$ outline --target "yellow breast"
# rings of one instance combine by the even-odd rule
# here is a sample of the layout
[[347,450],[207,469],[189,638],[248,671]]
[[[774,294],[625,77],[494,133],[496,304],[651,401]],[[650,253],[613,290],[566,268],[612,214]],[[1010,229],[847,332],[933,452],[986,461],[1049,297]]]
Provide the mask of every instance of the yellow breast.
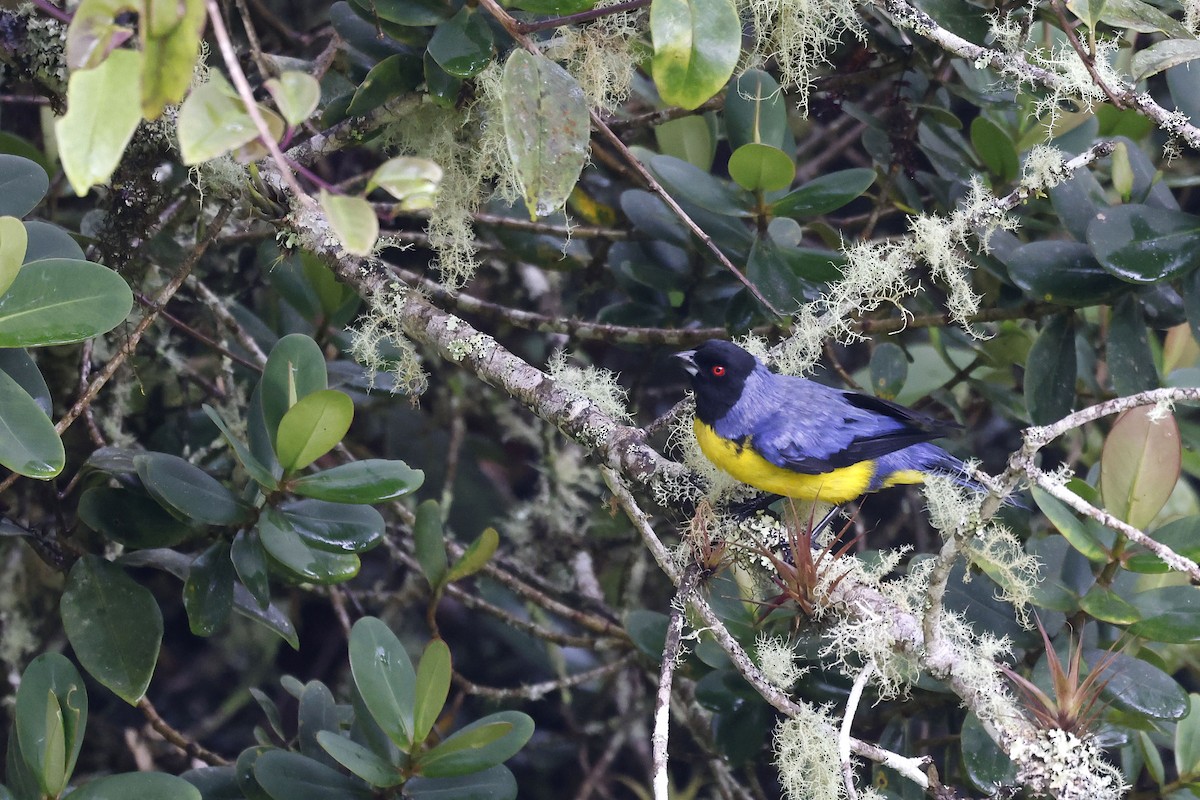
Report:
[[713,428],[695,418],[693,428],[698,444],[707,458],[718,467],[740,481],[763,491],[807,501],[816,500],[837,504],[857,498],[867,491],[875,471],[874,461],[865,461],[825,473],[807,474],[776,466],[754,452],[748,440],[741,443],[721,438]]

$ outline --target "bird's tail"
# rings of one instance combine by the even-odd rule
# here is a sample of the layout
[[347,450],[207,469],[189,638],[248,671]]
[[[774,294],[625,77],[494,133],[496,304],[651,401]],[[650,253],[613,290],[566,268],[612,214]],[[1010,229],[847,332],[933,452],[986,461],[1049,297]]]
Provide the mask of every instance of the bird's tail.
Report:
[[[908,449],[913,450],[920,448],[926,451],[921,455],[924,462],[923,470],[928,473],[940,475],[950,478],[955,484],[981,494],[985,494],[991,491],[991,487],[980,479],[981,472],[935,445],[918,445]],[[1011,494],[1004,498],[1004,504],[1022,508],[1027,507],[1018,498]]]

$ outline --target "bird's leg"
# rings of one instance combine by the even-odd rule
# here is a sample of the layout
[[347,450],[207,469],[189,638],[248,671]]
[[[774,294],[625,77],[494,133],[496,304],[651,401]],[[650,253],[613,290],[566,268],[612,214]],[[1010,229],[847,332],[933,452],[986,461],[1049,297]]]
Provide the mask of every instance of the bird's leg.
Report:
[[812,534],[815,537],[829,525],[834,519],[841,509],[841,505],[833,505],[823,517],[819,523],[812,528]]

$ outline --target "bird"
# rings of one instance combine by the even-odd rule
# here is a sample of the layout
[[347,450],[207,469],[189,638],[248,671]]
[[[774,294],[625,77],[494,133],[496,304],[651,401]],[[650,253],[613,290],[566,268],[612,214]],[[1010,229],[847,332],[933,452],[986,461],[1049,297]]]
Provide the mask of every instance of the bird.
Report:
[[820,501],[837,505],[889,487],[923,483],[930,474],[943,474],[961,484],[983,492],[985,488],[970,478],[964,463],[930,441],[947,435],[960,426],[932,418],[896,403],[861,393],[830,387],[807,379],[772,373],[762,361],[734,343],[713,339],[676,355],[690,374],[695,401],[694,433],[702,453],[716,466],[743,483],[761,491],[804,501]]

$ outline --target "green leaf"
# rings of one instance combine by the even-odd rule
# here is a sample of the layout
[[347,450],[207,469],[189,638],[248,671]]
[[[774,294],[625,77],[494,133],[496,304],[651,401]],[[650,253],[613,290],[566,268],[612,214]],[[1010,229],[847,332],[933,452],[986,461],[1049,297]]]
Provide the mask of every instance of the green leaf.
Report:
[[[1152,537],[1175,552],[1195,561],[1200,559],[1200,516],[1190,516],[1175,520],[1153,531]],[[1126,549],[1127,557],[1122,566],[1133,572],[1153,574],[1168,572],[1170,568],[1155,555],[1136,545]]]
[[1077,518],[1072,510],[1055,498],[1035,486],[1032,490],[1033,500],[1051,523],[1073,547],[1091,561],[1105,564],[1109,559],[1109,552],[1102,542],[1097,539],[1083,522]]
[[789,137],[786,101],[778,83],[769,73],[751,68],[732,81],[725,97],[724,114],[727,136],[731,147],[736,149],[748,143],[760,143],[786,149]]
[[1159,42],[1155,42],[1149,47],[1143,48],[1133,54],[1133,59],[1129,61],[1129,72],[1133,74],[1133,80],[1144,80],[1171,68],[1200,58],[1200,43],[1192,38],[1169,38]]
[[1102,697],[1116,706],[1146,717],[1171,720],[1182,718],[1188,711],[1187,695],[1174,678],[1150,663],[1123,653],[1114,654],[1094,649],[1087,649],[1084,654],[1087,661],[1093,668],[1104,660],[1111,658],[1111,664],[1104,674],[1105,682]]
[[1043,425],[1056,421],[1072,411],[1075,401],[1075,386],[1077,373],[1074,320],[1072,313],[1054,315],[1039,334],[1030,351],[1025,374],[1024,391],[1028,410],[1033,424]]
[[1142,615],[1142,619],[1128,628],[1128,634],[1143,637],[1154,642],[1177,643],[1188,643],[1200,640],[1200,589],[1190,586],[1170,586],[1138,593],[1129,599]]
[[245,444],[235,437],[219,414],[210,406],[205,403],[202,407],[207,416],[213,421],[233,450],[238,459],[249,474],[262,487],[269,490],[276,489],[277,481],[270,471],[265,467],[250,453]]
[[0,299],[0,347],[28,347],[79,342],[113,329],[124,320],[132,308],[132,292],[124,280],[112,270],[91,262],[63,259],[48,259],[24,264],[8,291]]
[[288,488],[295,493],[303,496],[336,503],[362,503],[373,504],[393,500],[411,493],[419,488],[424,480],[424,471],[409,468],[403,461],[383,459],[365,459],[299,477],[289,483]]
[[159,503],[144,495],[126,489],[101,486],[88,489],[81,496],[78,509],[79,518],[91,529],[128,548],[137,549],[175,546],[192,536],[194,531],[163,508]]
[[183,779],[172,775],[156,772],[132,772],[98,778],[85,784],[74,791],[70,796],[76,800],[130,800],[134,797],[138,800],[202,800],[199,790]]
[[383,788],[399,785],[405,781],[405,776],[401,771],[366,747],[331,730],[326,730],[316,733],[316,739],[329,755],[348,770],[373,786]]
[[88,70],[79,70],[72,73],[68,83],[67,113],[56,121],[55,130],[63,169],[77,195],[84,197],[93,185],[107,182],[115,170],[142,117],[140,93],[141,51],[122,49],[113,52],[100,65]]
[[778,216],[797,218],[819,216],[840,208],[861,195],[874,183],[875,173],[873,169],[859,168],[830,173],[808,182],[772,204],[772,213]]
[[634,644],[643,654],[657,663],[661,660],[670,618],[660,612],[643,609],[635,609],[626,615],[625,628]]
[[259,133],[242,100],[219,72],[211,71],[208,82],[194,88],[180,107],[177,124],[179,144],[184,163],[189,166],[199,164],[227,153],[253,141]]
[[279,339],[270,352],[260,382],[261,403],[264,422],[270,437],[272,448],[276,446],[278,426],[286,412],[300,399],[312,393],[328,387],[327,365],[321,348],[310,336],[303,334],[290,334]]
[[[689,163],[667,156],[656,156],[651,158],[648,165],[652,173],[674,197],[718,214],[733,216],[749,216],[748,208],[752,201],[751,196]],[[685,237],[684,244],[689,241]]]
[[447,74],[461,78],[474,77],[490,63],[493,51],[493,39],[486,15],[468,6],[464,6],[453,18],[438,25],[428,44],[428,53]]
[[1020,166],[1016,148],[1012,140],[1005,131],[985,117],[977,116],[972,122],[970,130],[971,143],[989,171],[994,174],[999,182],[1006,182],[1015,179],[1019,175]]
[[162,614],[151,592],[129,578],[122,568],[94,555],[84,555],[71,568],[61,601],[61,614],[67,637],[81,664],[95,679],[133,706],[144,695],[156,665],[163,632]]
[[975,789],[985,793],[997,786],[1012,784],[1016,777],[1016,767],[988,734],[976,715],[972,712],[966,715],[961,730],[961,751],[963,764],[968,778]]
[[1193,693],[1188,695],[1188,714],[1181,719],[1176,727],[1174,743],[1174,753],[1177,772],[1181,776],[1193,777],[1200,774],[1200,695]]
[[0,371],[0,464],[18,474],[39,479],[49,479],[59,474],[65,466],[65,450],[54,425],[37,401],[7,372]]
[[[1186,27],[1159,9],[1141,0],[1105,0],[1099,12],[1099,21],[1118,29],[1127,29],[1141,33],[1163,33],[1172,38],[1186,39],[1193,37]],[[1079,6],[1086,1],[1090,7],[1097,0],[1068,0],[1068,8],[1082,19],[1089,19],[1092,14]]]
[[291,472],[303,468],[328,452],[341,441],[349,429],[354,413],[353,401],[345,393],[334,390],[319,390],[303,397],[285,413],[279,424],[276,443],[276,453],[285,472]]
[[1114,387],[1119,395],[1129,395],[1158,387],[1159,379],[1150,347],[1140,298],[1129,292],[1114,304],[1107,340],[1107,361]]
[[742,28],[736,8],[731,0],[651,0],[650,27],[653,50],[652,71],[654,81],[664,102],[687,109],[696,108],[719,92],[729,80],[740,56]]
[[251,509],[241,502],[224,486],[202,469],[179,457],[164,453],[145,453],[134,457],[134,465],[143,484],[152,497],[169,510],[177,512],[182,518],[209,525],[234,525],[246,521]]
[[295,650],[299,650],[300,645],[297,633],[293,625],[286,615],[275,604],[269,604],[265,609],[261,607],[242,584],[234,584],[234,611],[246,618],[254,621],[262,625],[277,635]]
[[420,756],[417,761],[417,772],[426,777],[452,777],[476,772],[501,763],[516,754],[528,741],[534,730],[533,720],[523,712],[505,711],[489,715],[463,728]]
[[1134,623],[1141,619],[1141,615],[1137,608],[1123,598],[1113,590],[1096,584],[1092,586],[1080,600],[1080,608],[1098,620],[1117,625],[1126,625]]
[[711,168],[716,148],[716,141],[709,123],[704,116],[694,115],[666,121],[658,125],[654,129],[657,144],[662,154],[685,161],[706,172]]
[[253,766],[254,778],[273,800],[328,800],[333,797],[342,800],[370,800],[374,796],[368,787],[356,779],[345,775],[315,760],[296,753],[277,750],[269,750],[259,756]]
[[192,561],[184,586],[183,599],[191,632],[198,636],[211,636],[228,618],[233,606],[233,592],[235,573],[230,557],[230,548],[227,542],[217,541]]
[[413,800],[516,800],[518,793],[518,787],[510,771],[505,766],[496,766],[486,770],[452,778],[432,778],[413,777],[405,786],[405,793]]
[[0,154],[0,214],[19,218],[23,217],[35,208],[46,195],[49,185],[49,179],[44,169],[32,160],[17,155]]
[[141,86],[141,110],[144,117],[151,120],[158,117],[166,106],[180,103],[192,83],[194,68],[199,53],[201,36],[206,19],[204,0],[151,0],[142,6],[144,16],[140,21],[145,56],[142,67]]
[[540,15],[555,16],[561,16],[578,13],[589,10],[595,6],[597,0],[514,0],[511,6]]
[[[362,10],[364,18],[373,22],[376,18],[402,26],[417,27],[436,25],[449,16],[446,6],[433,0],[355,0],[355,7]],[[378,39],[377,26],[371,24],[368,28],[370,39]],[[335,18],[334,10],[340,4],[336,4],[330,15],[331,19]],[[339,30],[340,34],[348,38],[347,33]]]
[[26,230],[28,241],[24,262],[28,263],[41,260],[54,258],[81,261],[85,260],[84,252],[69,232],[60,226],[40,220],[27,220],[22,223]]
[[484,530],[477,539],[472,542],[445,575],[444,583],[450,583],[461,580],[474,574],[483,568],[498,548],[499,542],[499,535],[495,529],[489,527]]
[[352,554],[336,553],[313,547],[298,532],[289,518],[275,509],[267,507],[260,517],[258,525],[259,536],[266,553],[283,569],[285,576],[324,585],[340,583],[355,576],[359,570],[360,562],[357,556]]
[[[180,777],[198,789],[203,800],[242,800],[246,797],[238,787],[235,767],[231,765],[226,766],[193,768],[181,773]],[[251,688],[252,693],[258,691]]]
[[431,587],[437,589],[443,585],[448,569],[448,563],[440,507],[436,500],[424,500],[418,507],[413,527],[415,552],[417,560]]
[[330,552],[357,553],[368,550],[381,542],[385,531],[385,522],[379,512],[369,505],[347,505],[312,499],[291,501],[280,506],[278,512],[309,546]]
[[272,96],[280,112],[289,125],[296,126],[306,121],[315,111],[320,99],[320,85],[316,78],[304,72],[293,70],[288,70],[281,73],[279,77],[270,79],[265,82],[265,87]]
[[1179,427],[1173,415],[1166,411],[1157,421],[1152,418],[1154,407],[1142,406],[1122,412],[1105,441],[1101,461],[1101,490],[1106,510],[1137,528],[1144,528],[1154,519],[1170,497],[1181,471],[1181,445]]
[[409,752],[413,747],[415,688],[416,677],[409,658],[402,645],[387,625],[375,617],[365,617],[354,623],[349,640],[349,658],[354,681],[371,715],[386,734],[402,751]]
[[398,210],[410,211],[431,208],[444,173],[439,165],[429,159],[412,157],[395,157],[386,161],[376,169],[368,183],[367,193],[376,188],[382,188],[399,201]]
[[505,63],[501,86],[501,107],[506,143],[527,206],[533,218],[547,216],[563,206],[578,180],[588,152],[590,125],[588,107],[581,88],[572,76],[552,60],[515,48]]
[[750,191],[760,191],[771,192],[788,188],[795,176],[795,165],[790,157],[780,149],[770,145],[755,143],[746,143],[733,152],[728,163],[728,169],[731,177],[741,186]]
[[908,372],[908,360],[902,348],[889,342],[876,345],[871,355],[869,366],[872,390],[877,397],[893,401],[903,388]]
[[414,742],[423,742],[428,736],[441,713],[448,696],[452,675],[450,650],[442,639],[433,639],[428,644],[418,664],[415,681],[414,723],[413,738]]
[[1108,302],[1129,290],[1128,284],[1115,277],[1101,267],[1087,244],[1062,240],[1049,240],[1028,243],[1017,247],[1001,258],[1013,282],[1037,300],[1075,307],[1086,307]]
[[67,658],[58,653],[46,653],[35,658],[24,671],[16,693],[14,730],[20,745],[20,751],[43,792],[55,797],[61,793],[74,769],[81,746],[88,713],[88,700],[82,677]]
[[1102,210],[1088,227],[1088,242],[1101,265],[1113,275],[1131,283],[1148,284],[1172,279],[1200,265],[1200,217],[1149,205],[1130,204]]
[[269,577],[265,551],[263,547],[257,530],[240,530],[233,540],[231,547],[231,560],[238,576],[250,594],[261,609],[267,609],[270,599]]
[[458,102],[464,83],[463,79],[451,75],[441,68],[433,58],[426,51],[422,63],[422,74],[424,78],[427,95],[436,105],[447,109],[454,108]]
[[755,238],[746,267],[746,276],[772,305],[784,312],[798,308],[804,299],[805,282],[794,272],[784,258],[778,246],[771,237],[759,235]]
[[332,758],[318,742],[318,733],[322,731],[336,731],[340,729],[339,710],[330,689],[322,682],[314,680],[306,683],[299,698],[297,739],[301,753],[307,756],[330,766],[335,766],[338,762]]
[[395,53],[384,58],[373,66],[356,90],[346,112],[350,116],[358,116],[368,113],[391,99],[416,88],[422,77],[421,63],[410,53]]
[[28,233],[21,220],[11,216],[0,216],[0,295],[4,294],[14,281],[25,258],[28,245]]
[[379,235],[379,221],[370,203],[362,198],[331,193],[322,187],[320,194],[320,203],[326,214],[330,225],[339,238],[347,253],[357,256],[369,256],[373,251]]

